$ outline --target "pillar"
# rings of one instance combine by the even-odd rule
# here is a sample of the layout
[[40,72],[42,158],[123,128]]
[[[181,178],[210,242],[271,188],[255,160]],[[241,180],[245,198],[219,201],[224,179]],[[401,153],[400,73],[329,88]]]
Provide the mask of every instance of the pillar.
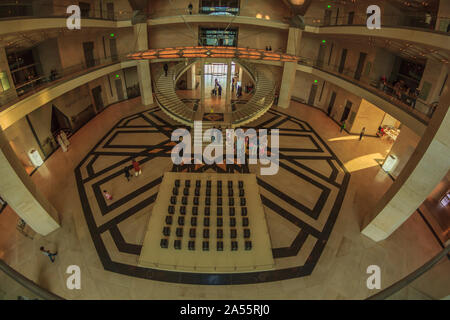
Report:
[[205,61],[203,58],[200,63],[200,73],[199,71],[200,77],[201,95],[201,105],[205,104],[204,103],[205,97],[205,82],[204,71]]
[[[290,104],[291,96],[296,74],[297,67],[297,63],[293,62],[285,62],[284,65],[279,97],[278,106],[284,108],[288,108]],[[291,27],[289,29],[287,47],[286,53],[293,55],[298,55],[302,36],[302,30],[297,28]]]
[[0,174],[1,178],[0,189],[0,193],[4,199],[19,216],[36,232],[44,236],[59,228],[57,211],[39,191],[36,185],[33,183],[9,144],[9,142],[2,131],[0,129]]
[[187,71],[187,89],[190,90],[195,90],[196,82],[196,71],[195,64],[193,64]]
[[[146,106],[153,104],[153,95],[151,83],[151,79],[150,64],[149,60],[138,60],[137,64],[137,68],[141,98],[142,103]],[[137,51],[141,51],[148,50],[148,36],[147,23],[139,23],[134,25],[134,34],[136,45]]]
[[410,159],[393,184],[371,212],[370,210],[363,221],[362,229],[362,233],[375,241],[380,241],[385,239],[390,235],[404,222],[410,217],[447,173],[449,171],[450,147],[450,142],[448,138],[450,125],[450,114],[449,110],[450,100],[450,90],[448,82],[444,89],[436,111]]
[[225,106],[226,108],[231,105],[231,67],[232,65],[230,60],[227,65],[227,71],[226,90],[226,95]]

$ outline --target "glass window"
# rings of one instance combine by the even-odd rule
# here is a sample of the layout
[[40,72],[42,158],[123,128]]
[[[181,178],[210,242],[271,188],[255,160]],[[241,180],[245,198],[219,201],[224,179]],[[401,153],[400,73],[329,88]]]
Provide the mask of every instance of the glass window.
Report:
[[239,0],[200,0],[200,10],[199,10],[201,14],[222,15],[237,15],[239,12]]
[[225,31],[225,29],[213,29],[201,28],[199,35],[199,41],[200,45],[211,46],[237,46],[237,36],[238,34],[237,29],[229,29]]

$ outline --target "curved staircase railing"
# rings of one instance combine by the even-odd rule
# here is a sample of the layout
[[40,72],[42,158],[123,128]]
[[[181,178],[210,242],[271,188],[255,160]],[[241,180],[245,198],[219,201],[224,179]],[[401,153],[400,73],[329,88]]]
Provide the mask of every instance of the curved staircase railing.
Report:
[[[249,73],[255,84],[254,94],[247,103],[242,105],[236,110],[231,113],[231,125],[233,128],[241,126],[255,120],[264,114],[274,104],[276,87],[273,80],[265,75],[262,67],[257,65],[240,60],[234,60],[239,64]],[[183,102],[176,94],[176,83],[179,78],[192,64],[196,62],[196,59],[179,63],[169,68],[167,76],[163,70],[155,82],[155,94],[157,103],[166,114],[178,122],[192,127],[194,123],[194,118],[195,112]]]

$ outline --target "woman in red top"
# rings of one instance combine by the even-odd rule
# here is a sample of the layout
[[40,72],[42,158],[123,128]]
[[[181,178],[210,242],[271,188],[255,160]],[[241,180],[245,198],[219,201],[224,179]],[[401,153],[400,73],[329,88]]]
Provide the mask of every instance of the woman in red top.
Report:
[[139,162],[138,162],[134,159],[132,159],[132,164],[135,172],[135,176],[141,175],[142,171],[140,167]]

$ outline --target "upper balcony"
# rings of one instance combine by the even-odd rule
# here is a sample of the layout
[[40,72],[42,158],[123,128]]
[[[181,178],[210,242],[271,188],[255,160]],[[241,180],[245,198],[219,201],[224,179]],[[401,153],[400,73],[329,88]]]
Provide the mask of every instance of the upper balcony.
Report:
[[[66,20],[69,15],[66,11],[68,6],[41,4],[37,5],[34,0],[31,4],[0,4],[0,35],[22,32],[59,28],[66,28]],[[131,22],[132,12],[124,10],[112,11],[107,11],[91,8],[81,8],[81,28],[110,28],[127,27],[131,26]]]
[[260,12],[262,13],[253,13],[242,11],[238,8],[222,7],[223,8],[218,7],[213,10],[215,8],[207,7],[198,8],[191,11],[187,8],[177,8],[165,10],[156,10],[148,15],[148,26],[156,26],[170,24],[197,23],[211,23],[238,24],[258,26],[277,29],[285,30],[289,29],[288,17],[280,14]]
[[299,58],[297,70],[313,74],[361,97],[376,105],[386,112],[393,116],[406,125],[418,134],[422,135],[428,125],[435,110],[438,105],[438,101],[428,104],[419,95],[414,92],[410,92],[402,87],[389,82],[360,75],[356,78],[354,70],[334,65],[327,65],[320,61],[307,58]]
[[21,96],[13,96],[9,99],[0,105],[0,127],[4,130],[15,122],[36,109],[58,97],[82,85],[99,78],[122,69],[135,66],[136,62],[127,58],[128,53],[123,55],[98,59],[93,60],[89,62],[89,67],[85,64],[81,64],[58,70],[49,74],[43,75],[33,81],[31,89]]
[[450,17],[435,16],[422,14],[395,16],[381,16],[381,29],[375,29],[371,30],[367,28],[367,15],[348,14],[331,18],[308,17],[304,19],[306,26],[305,31],[325,35],[335,35],[340,36],[344,35],[365,36],[378,37],[396,40],[404,40],[450,51],[450,43],[449,39],[450,31]]

